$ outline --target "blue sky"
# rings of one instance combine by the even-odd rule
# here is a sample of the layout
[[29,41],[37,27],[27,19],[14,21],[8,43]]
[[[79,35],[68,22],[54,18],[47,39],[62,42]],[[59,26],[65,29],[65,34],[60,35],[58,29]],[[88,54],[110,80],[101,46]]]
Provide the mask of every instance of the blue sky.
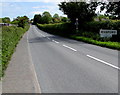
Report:
[[60,15],[61,16],[67,16],[65,15],[64,15],[62,11],[59,10],[59,8],[58,4],[63,1],[65,0],[0,0],[1,1],[0,6],[2,6],[2,10],[0,7],[0,12],[1,14],[2,12],[2,16],[0,13],[0,19],[2,17],[10,17],[11,19],[12,20],[18,16],[22,16],[26,15],[27,16],[31,19],[33,18],[35,14],[41,14],[45,11],[46,11],[50,12],[52,16],[56,13]]
[[10,17],[11,19],[12,21],[12,19],[17,17],[18,16],[23,16],[25,15],[29,17],[30,19],[34,17],[35,14],[41,14],[45,11],[46,11],[50,12],[52,16],[56,13],[57,13],[61,16],[65,16],[59,9],[58,2],[51,2],[47,1],[41,2],[9,2],[5,1],[7,2],[2,2],[0,5],[2,5],[2,17]]

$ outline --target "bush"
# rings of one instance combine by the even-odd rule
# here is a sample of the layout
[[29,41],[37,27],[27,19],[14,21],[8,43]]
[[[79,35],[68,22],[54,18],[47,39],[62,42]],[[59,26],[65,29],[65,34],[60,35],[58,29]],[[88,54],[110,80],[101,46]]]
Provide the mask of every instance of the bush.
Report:
[[[117,22],[113,21],[98,21],[100,22],[96,21],[91,21],[93,22],[89,22],[85,24],[82,28],[82,29],[93,32],[98,33],[99,33],[100,29],[114,29],[118,31],[120,35],[120,21],[115,21]],[[81,28],[80,27],[80,29],[81,29]]]
[[40,28],[40,29],[50,33],[58,35],[65,36],[65,37],[68,36],[74,32],[72,31],[73,29],[71,24],[69,23],[58,23],[56,24],[37,24],[38,28]]
[[29,28],[28,24],[24,29],[20,27],[12,26],[7,27],[9,26],[3,26],[2,29],[2,61],[0,60],[1,61],[0,66],[2,63],[2,72],[0,72],[0,77],[2,77],[4,73],[4,71],[7,67],[9,59],[10,61],[11,56],[13,53],[16,46],[18,42],[22,36]]
[[[96,21],[91,21],[93,22],[87,22],[87,23],[83,25],[79,25],[79,32],[76,34],[81,36],[93,38],[94,40],[103,41],[118,41],[116,42],[120,41],[120,21],[98,21],[100,22]],[[100,29],[105,29],[112,30],[110,29],[115,30],[117,30],[118,34],[119,35],[114,36],[111,38],[101,38],[99,33]]]

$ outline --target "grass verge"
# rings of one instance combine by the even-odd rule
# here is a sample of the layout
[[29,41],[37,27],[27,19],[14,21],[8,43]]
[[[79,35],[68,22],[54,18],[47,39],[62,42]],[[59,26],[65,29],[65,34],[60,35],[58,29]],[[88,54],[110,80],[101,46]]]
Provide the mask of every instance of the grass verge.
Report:
[[113,42],[107,41],[109,42],[103,42],[94,40],[91,38],[84,37],[80,36],[78,36],[72,35],[74,36],[70,36],[70,38],[81,41],[92,44],[100,46],[109,48],[114,49],[120,50],[120,43],[118,42]]

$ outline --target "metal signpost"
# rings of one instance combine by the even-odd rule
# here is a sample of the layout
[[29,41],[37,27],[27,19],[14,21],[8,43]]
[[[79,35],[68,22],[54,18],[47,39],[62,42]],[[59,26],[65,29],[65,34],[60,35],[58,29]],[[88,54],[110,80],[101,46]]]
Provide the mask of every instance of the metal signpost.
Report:
[[78,18],[76,18],[76,24],[75,22],[76,28],[76,32],[78,32],[78,27],[79,23],[78,22]]

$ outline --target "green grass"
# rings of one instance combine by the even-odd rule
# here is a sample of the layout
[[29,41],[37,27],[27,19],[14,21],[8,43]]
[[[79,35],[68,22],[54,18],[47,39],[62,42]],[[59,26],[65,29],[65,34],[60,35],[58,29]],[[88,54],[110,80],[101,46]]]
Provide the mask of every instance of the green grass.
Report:
[[2,64],[2,71],[0,71],[0,76],[1,78],[4,74],[4,70],[5,71],[8,65],[9,61],[10,60],[13,53],[15,49],[15,48],[17,45],[19,41],[25,32],[29,29],[29,25],[26,25],[26,27],[24,29],[20,27],[14,26],[4,26],[2,27],[2,31],[0,31],[0,33],[2,37],[2,39],[0,39],[0,40],[2,43],[2,48],[1,46],[2,50],[1,52],[0,50],[0,55],[2,52],[2,56],[0,60],[0,67]]
[[77,40],[82,41],[93,44],[104,47],[108,47],[108,48],[120,50],[120,42],[113,42],[107,41],[109,42],[103,42],[94,40],[91,38],[84,37],[80,36],[76,36],[74,35],[69,38],[71,38]]

